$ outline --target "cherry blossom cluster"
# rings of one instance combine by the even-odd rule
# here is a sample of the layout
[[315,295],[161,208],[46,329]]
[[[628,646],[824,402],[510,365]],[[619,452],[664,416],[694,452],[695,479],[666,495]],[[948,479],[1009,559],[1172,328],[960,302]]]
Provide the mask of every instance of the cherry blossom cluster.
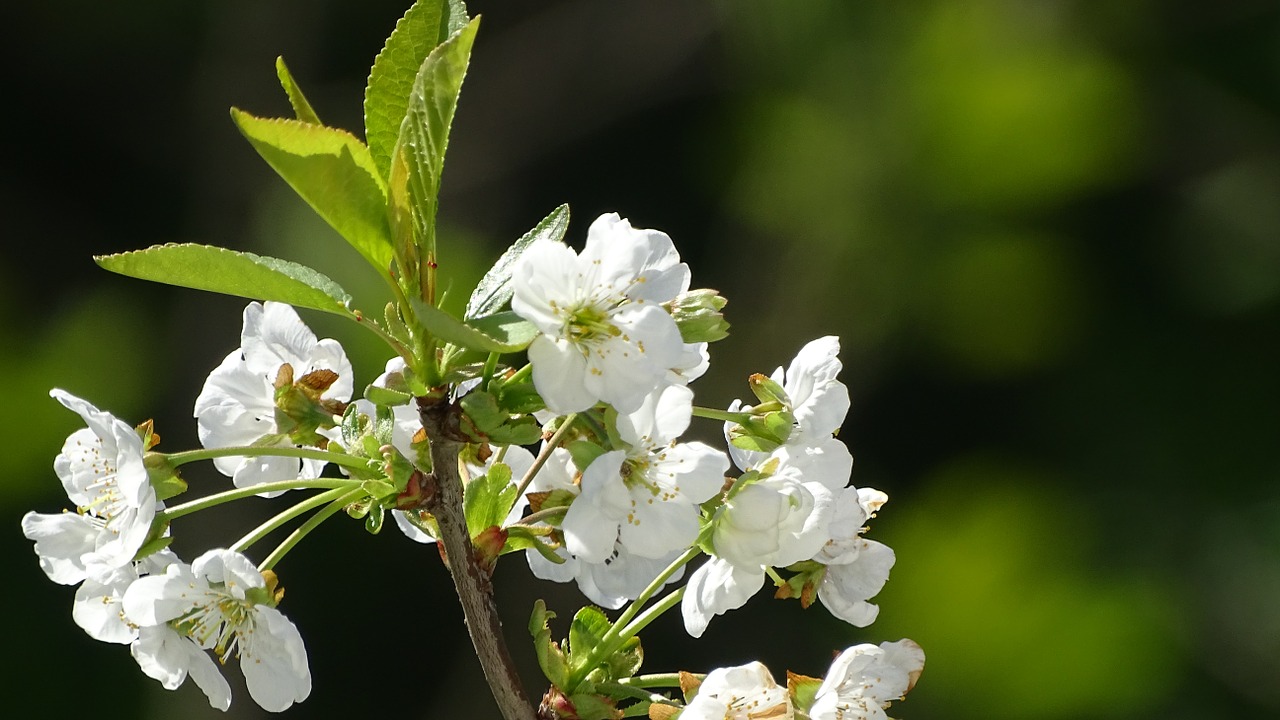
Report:
[[[785,369],[749,378],[755,404],[734,401],[726,410],[698,407],[690,385],[709,368],[708,344],[726,336],[722,299],[712,290],[690,290],[690,273],[666,233],[635,228],[614,213],[593,221],[580,254],[555,238],[530,243],[510,269],[511,309],[534,328],[524,368],[493,364],[461,375],[444,390],[469,441],[457,462],[466,487],[469,533],[490,568],[502,554],[522,551],[537,578],[576,583],[590,601],[608,609],[628,608],[588,652],[569,663],[589,669],[624,651],[655,615],[679,604],[688,634],[700,637],[712,618],[744,605],[770,578],[779,597],[821,602],[833,615],[861,628],[873,622],[879,609],[869,601],[884,586],[895,558],[891,549],[862,535],[888,496],[849,484],[853,457],[835,436],[850,406],[834,336],[807,343]],[[240,344],[211,372],[193,409],[203,450],[159,454],[150,422],[136,428],[58,389],[51,394],[88,425],[69,437],[54,466],[76,512],[26,515],[21,524],[50,580],[78,587],[72,617],[92,638],[127,645],[143,672],[173,690],[190,676],[216,708],[227,709],[231,690],[216,665],[238,656],[253,700],[268,710],[280,711],[308,697],[312,683],[299,630],[275,608],[283,595],[272,567],[320,522],[344,509],[378,533],[386,511],[410,540],[435,543],[441,532],[423,495],[433,465],[417,399],[426,393],[408,358],[397,355],[354,401],[354,370],[337,341],[317,339],[288,304],[253,302],[244,311]],[[923,652],[905,640],[880,646],[858,645],[842,653],[810,699],[778,686],[760,664],[715,670],[687,692],[682,718],[791,717],[798,706],[812,718],[881,718],[888,702],[906,694],[923,668]],[[207,550],[188,565],[170,550],[172,521],[216,504],[257,496],[271,499],[291,491],[318,491],[225,548]],[[177,466],[207,458],[235,487],[169,508],[164,501],[186,490]],[[592,717],[590,702],[620,702],[583,692],[589,681],[545,666],[561,718]],[[244,553],[273,531],[316,508],[322,508],[256,566]],[[722,423],[725,448],[682,439],[696,416]],[[704,553],[709,558],[688,575],[688,582],[640,612],[665,585],[680,582],[690,562]],[[540,659],[566,650],[544,638]],[[654,698],[653,714],[673,705]],[[330,462],[342,472],[324,476]]]

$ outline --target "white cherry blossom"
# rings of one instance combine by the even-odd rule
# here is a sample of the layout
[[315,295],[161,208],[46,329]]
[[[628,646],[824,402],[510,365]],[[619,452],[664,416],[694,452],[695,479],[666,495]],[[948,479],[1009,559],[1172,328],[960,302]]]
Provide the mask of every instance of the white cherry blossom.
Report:
[[29,512],[22,519],[23,534],[34,542],[41,567],[55,583],[73,585],[90,577],[105,579],[115,570],[128,567],[148,536],[158,504],[144,464],[144,445],[138,433],[125,422],[62,390],[54,389],[50,394],[67,408],[79,414],[88,426],[69,435],[53,466],[69,498],[79,509],[78,513],[45,514]]
[[627,449],[608,452],[593,461],[582,474],[581,493],[567,511],[562,526],[568,552],[589,563],[600,563],[611,555],[616,540],[632,554],[656,560],[691,546],[699,533],[699,505],[721,490],[729,461],[725,454],[700,442],[676,443],[675,439],[687,429],[692,415],[692,392],[686,387],[673,385],[647,397],[637,411],[617,417],[617,432]]
[[818,598],[833,615],[858,627],[864,627],[872,623],[878,615],[878,607],[866,601],[882,590],[896,558],[893,550],[883,544],[862,537],[866,522],[888,499],[884,493],[874,489],[847,487],[838,497],[833,520],[829,527],[829,539],[813,560],[828,565],[818,589]]
[[[528,564],[535,577],[556,582],[575,582],[583,594],[594,603],[609,609],[617,609],[639,596],[648,586],[681,552],[676,551],[663,558],[653,559],[640,557],[627,551],[621,544],[615,544],[613,552],[601,562],[593,563],[574,557],[562,547],[555,551],[565,561],[560,564],[553,563],[534,550],[527,551]],[[683,575],[682,567],[665,581],[664,585],[679,581]]]
[[716,669],[709,673],[698,688],[696,695],[680,714],[681,720],[789,720],[795,716],[787,688],[778,684],[764,665],[757,661],[748,664],[734,667]]
[[196,674],[208,666],[183,643],[184,639],[205,650],[212,650],[221,662],[238,655],[251,697],[264,709],[277,712],[305,699],[311,691],[311,678],[302,639],[295,626],[269,603],[266,579],[245,556],[233,551],[216,549],[204,553],[189,566],[180,562],[169,566],[164,574],[144,577],[131,584],[122,599],[126,618],[143,629],[167,628],[170,633],[149,631],[136,642],[134,654],[146,674],[176,687],[189,672],[217,707],[218,701]]
[[806,481],[798,468],[779,464],[770,475],[746,485],[725,501],[712,520],[713,558],[692,573],[681,607],[686,629],[692,637],[700,637],[712,617],[742,606],[763,584],[767,567],[782,567],[811,558],[820,551],[829,538],[829,526],[834,512],[832,492],[822,483]]
[[99,579],[89,578],[77,589],[72,609],[73,620],[91,637],[102,642],[125,644],[133,643],[138,637],[138,627],[125,618],[122,599],[129,586],[141,576],[162,573],[170,565],[178,561],[177,555],[167,550],[161,550],[140,561],[112,571]]
[[[241,347],[230,353],[210,375],[195,403],[199,439],[206,448],[245,446],[257,443],[283,447],[297,444],[277,425],[274,383],[282,365],[289,364],[296,380],[319,369],[337,373],[337,380],[320,395],[321,399],[345,402],[351,398],[353,387],[352,368],[340,343],[331,339],[318,340],[290,305],[274,302],[254,303],[244,309]],[[213,462],[220,472],[231,477],[236,487],[246,487],[274,481],[318,477],[325,463],[320,460],[273,456],[216,458]],[[272,497],[280,492],[263,494]]]
[[925,659],[923,651],[915,642],[906,639],[879,645],[863,644],[848,648],[835,659],[816,695],[809,713],[811,720],[888,720],[884,710],[895,700],[903,698],[914,686],[923,670]]
[[[791,401],[789,409],[795,417],[794,427],[784,446],[797,454],[814,448],[830,462],[852,465],[852,459],[844,445],[832,437],[842,424],[850,406],[848,390],[837,378],[842,366],[838,358],[840,340],[834,336],[826,336],[805,344],[785,371],[779,366],[770,377],[782,387]],[[730,452],[736,465],[745,471],[768,459],[767,453],[746,450],[730,445]],[[735,400],[728,410],[749,412],[752,407]],[[842,487],[848,480],[847,472],[836,487]],[[827,468],[838,476],[838,465]],[[726,424],[726,433],[732,424]]]
[[671,368],[685,368],[691,365],[675,321],[661,303],[674,299],[688,284],[689,271],[666,234],[653,230],[636,229],[616,214],[604,214],[591,224],[582,254],[560,243],[547,240],[537,241],[522,254],[513,273],[512,310],[535,325],[540,333],[528,350],[535,386],[550,410],[560,415],[585,410],[603,400],[623,413],[637,410],[645,396],[666,383]]

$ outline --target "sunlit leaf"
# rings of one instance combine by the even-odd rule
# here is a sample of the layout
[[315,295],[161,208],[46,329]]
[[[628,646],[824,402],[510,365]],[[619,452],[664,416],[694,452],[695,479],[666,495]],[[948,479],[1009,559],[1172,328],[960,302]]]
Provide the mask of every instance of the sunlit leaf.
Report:
[[317,125],[323,124],[289,71],[282,56],[276,59],[276,69],[279,80],[299,121]]
[[468,20],[465,5],[459,0],[418,0],[400,19],[371,68],[364,101],[366,137],[372,159],[382,179],[388,177],[391,155],[397,141],[407,108],[409,95],[424,60],[431,51],[464,26]]
[[520,238],[503,254],[477,285],[466,306],[464,318],[469,319],[491,314],[502,308],[512,297],[511,275],[516,262],[526,249],[539,239],[561,241],[567,229],[570,215],[568,204],[562,204],[554,210],[536,226]]
[[259,300],[284,302],[296,306],[349,316],[350,296],[330,278],[311,268],[289,261],[216,247],[194,244],[167,244],[136,251],[104,256],[95,256],[94,260],[103,268],[123,275],[162,283]]
[[389,271],[392,255],[386,209],[386,189],[365,145],[347,132],[298,120],[259,118],[233,108],[232,117],[241,131],[258,152],[297,193],[376,269],[385,274]]

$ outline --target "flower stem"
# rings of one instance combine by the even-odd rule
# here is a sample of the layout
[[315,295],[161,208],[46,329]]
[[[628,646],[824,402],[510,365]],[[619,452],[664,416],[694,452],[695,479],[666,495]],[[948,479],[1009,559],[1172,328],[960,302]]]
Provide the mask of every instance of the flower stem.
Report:
[[313,530],[334,514],[363,495],[365,491],[361,488],[357,488],[344,494],[340,494],[326,507],[317,512],[290,534],[258,567],[260,572],[273,568],[294,546]]
[[696,546],[690,548],[678,557],[643,590],[605,634],[586,659],[570,676],[566,692],[572,694],[590,671],[606,658],[618,649],[637,632],[659,615],[671,606],[662,607],[656,614],[649,617],[652,608],[640,617],[648,617],[644,623],[632,630],[632,620],[647,601],[660,589],[664,586],[668,578],[702,551]]
[[326,491],[315,495],[279,513],[259,526],[236,542],[230,549],[242,553],[247,549],[273,531],[298,516],[314,508],[341,497],[349,492],[349,488],[344,486]]
[[751,419],[751,414],[740,412],[734,412],[698,406],[693,406],[693,416],[742,424]]
[[564,506],[547,508],[523,517],[512,524],[530,526],[565,514],[568,508]]
[[228,502],[257,495],[261,493],[297,489],[317,489],[350,488],[361,484],[358,480],[331,478],[319,478],[315,479],[301,479],[268,483],[216,493],[169,508],[161,512],[160,516],[166,520],[171,520]]
[[520,497],[524,494],[534,478],[546,463],[554,449],[560,445],[568,431],[579,417],[576,412],[566,417],[556,431],[543,447],[529,469],[522,478],[519,484],[516,497]]
[[321,460],[343,466],[362,469],[368,467],[368,460],[347,455],[311,448],[301,448],[290,446],[242,446],[234,447],[204,448],[174,453],[164,456],[172,465],[177,466],[196,461],[226,457],[250,457],[269,456]]
[[620,640],[618,646],[638,633],[659,616],[680,602],[686,590],[686,586],[681,586],[670,593],[657,603],[649,608],[628,625],[624,629],[619,635]]
[[[659,674],[651,674],[620,679],[615,682],[621,685],[641,688],[662,687],[679,687],[680,683],[680,673],[661,673]],[[704,677],[696,674],[693,677]]]

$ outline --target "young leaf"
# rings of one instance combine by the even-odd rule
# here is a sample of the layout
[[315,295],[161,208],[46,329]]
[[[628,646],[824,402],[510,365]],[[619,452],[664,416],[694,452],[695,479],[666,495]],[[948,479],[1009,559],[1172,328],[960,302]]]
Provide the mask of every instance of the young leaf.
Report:
[[216,247],[194,244],[168,244],[118,254],[94,257],[95,262],[105,269],[130,277],[252,299],[284,302],[298,307],[307,308],[348,316],[351,297],[331,279],[315,270],[289,261]]
[[390,161],[388,180],[395,248],[402,267],[411,272],[418,262],[432,260],[435,255],[435,222],[439,189],[449,132],[457,104],[459,92],[468,67],[471,49],[479,22],[478,17],[429,53],[418,72],[409,95],[407,108]]
[[397,23],[381,52],[377,56],[371,69],[365,93],[364,105],[366,136],[371,156],[381,178],[389,177],[390,158],[399,135],[408,105],[408,99],[419,69],[430,52],[465,25],[468,19],[466,9],[460,0],[418,0]]
[[510,510],[510,506],[502,506],[502,500],[511,497],[502,491],[511,483],[511,472],[509,466],[502,463],[495,463],[485,475],[475,478],[464,487],[464,514],[470,533],[473,538],[487,528],[500,525]]
[[479,282],[468,301],[464,315],[465,320],[480,317],[494,313],[503,307],[512,298],[511,276],[515,263],[527,248],[540,238],[560,242],[568,227],[570,212],[567,204],[563,204],[554,210],[536,226],[516,241],[498,260]]
[[535,603],[528,628],[534,640],[535,652],[540,666],[546,678],[556,687],[564,687],[568,679],[568,669],[564,653],[552,640],[548,622],[556,617],[554,612],[547,611],[544,601],[538,598]]
[[384,275],[388,274],[393,254],[386,212],[387,191],[365,145],[347,132],[297,120],[259,118],[234,108],[231,116],[241,131],[258,152],[297,193],[376,269]]
[[[472,324],[461,321],[444,311],[428,304],[415,297],[409,297],[410,304],[421,325],[434,336],[449,343],[465,348],[487,352],[508,353],[516,352],[527,347],[532,337],[523,326],[528,324],[522,321],[516,322],[504,317],[486,322]],[[481,324],[486,329],[480,330]]]
[[600,609],[592,606],[585,606],[575,614],[570,626],[568,650],[571,664],[575,670],[579,670],[579,665],[585,661],[592,651],[613,625]]
[[276,64],[277,75],[282,86],[286,93],[298,120],[309,124],[324,125],[321,121],[306,98],[289,71],[282,57],[277,57]]

